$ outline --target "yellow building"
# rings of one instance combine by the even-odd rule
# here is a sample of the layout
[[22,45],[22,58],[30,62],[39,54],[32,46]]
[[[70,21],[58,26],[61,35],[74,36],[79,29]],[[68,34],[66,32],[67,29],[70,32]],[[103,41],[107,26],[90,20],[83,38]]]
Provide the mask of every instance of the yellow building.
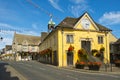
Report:
[[[111,31],[111,30],[95,22],[90,16],[87,12],[78,18],[75,18],[67,17],[60,23],[48,34],[45,35],[47,35],[43,40],[41,35],[41,37],[42,41],[39,47],[40,53],[40,61],[45,62],[56,65],[61,67],[64,66],[74,66],[77,61],[80,60],[78,55],[78,51],[82,49],[84,49],[87,54],[88,55],[90,55],[92,50],[98,50],[102,49],[104,50],[103,55],[103,62],[108,63],[109,63],[109,56],[110,58],[109,51],[109,34]],[[90,60],[90,56],[87,56],[89,58]]]

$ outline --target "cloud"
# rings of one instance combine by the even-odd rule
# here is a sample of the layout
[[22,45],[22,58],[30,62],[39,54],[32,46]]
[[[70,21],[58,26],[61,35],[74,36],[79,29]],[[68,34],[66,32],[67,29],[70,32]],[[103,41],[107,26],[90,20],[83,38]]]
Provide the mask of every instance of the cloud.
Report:
[[0,41],[0,49],[4,48],[6,44],[7,45],[11,45],[12,44],[13,34],[14,36],[14,31],[20,30],[14,27],[16,26],[13,26],[9,24],[4,23],[0,23],[0,37],[3,37],[3,39],[4,40]]
[[6,45],[11,45],[13,40],[13,33],[9,34],[0,35],[4,38],[3,39],[1,42],[0,40],[0,49],[5,48]]
[[88,8],[90,7],[87,5],[87,1],[83,0],[70,0],[72,3],[72,5],[69,5],[68,8],[71,13],[76,17],[79,17],[81,13],[82,13],[89,10],[90,11],[92,10]]
[[32,25],[33,29],[38,29],[38,27],[36,23],[33,23]]
[[120,24],[120,11],[115,11],[117,12],[113,11],[111,12],[107,12],[103,14],[103,15],[99,20],[100,23],[107,25],[113,25]]
[[29,31],[22,33],[22,34],[35,36],[40,36],[40,33],[39,33],[35,31]]
[[0,31],[3,32],[24,32],[25,30],[25,29],[19,26],[13,26],[9,24],[4,23],[0,23]]
[[5,32],[0,32],[0,37],[4,38],[2,39],[4,40],[0,41],[0,49],[4,48],[6,44],[7,45],[11,45],[12,43],[13,36],[14,32],[8,31],[3,31]]
[[69,0],[72,2],[76,4],[85,3],[85,0]]
[[7,45],[11,45],[12,43],[13,38],[14,34],[15,30],[16,32],[17,33],[29,35],[38,36],[41,34],[37,33],[37,31],[35,31],[23,28],[19,26],[18,28],[18,26],[14,26],[6,23],[0,23],[0,37],[3,37],[3,39],[4,40],[0,41],[0,49],[4,48],[6,44]]
[[48,0],[53,7],[58,10],[62,12],[64,12],[60,7],[58,4],[59,0]]
[[70,5],[70,10],[72,14],[76,17],[79,17],[81,13],[87,9],[87,6],[83,5],[72,5],[71,7]]

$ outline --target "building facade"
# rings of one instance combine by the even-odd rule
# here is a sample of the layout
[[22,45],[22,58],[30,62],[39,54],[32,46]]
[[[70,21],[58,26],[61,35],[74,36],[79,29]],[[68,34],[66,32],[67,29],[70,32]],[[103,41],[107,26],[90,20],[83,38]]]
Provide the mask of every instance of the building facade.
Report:
[[39,51],[39,45],[41,41],[40,42],[40,37],[38,36],[26,35],[14,33],[14,36],[12,44],[12,50],[14,54],[15,59],[16,61],[23,60],[30,60],[33,59],[31,60],[37,59],[37,55]]
[[51,31],[44,39],[41,43],[39,47],[40,51],[40,61],[45,62],[47,62],[61,67],[62,66],[74,66],[75,64],[79,59],[78,52],[80,49],[84,49],[86,51],[87,55],[91,54],[91,52],[93,49],[100,50],[102,48],[104,48],[103,57],[103,62],[105,63],[109,63],[110,59],[109,42],[109,34],[111,31],[111,30],[95,22],[90,16],[87,12],[78,18],[74,18],[68,17],[66,18]]
[[120,59],[120,37],[117,41],[112,44],[114,50],[113,51],[114,53],[113,54],[115,57],[115,59]]
[[12,51],[12,45],[6,45],[4,49],[2,50],[1,57],[2,60],[13,60],[14,59]]

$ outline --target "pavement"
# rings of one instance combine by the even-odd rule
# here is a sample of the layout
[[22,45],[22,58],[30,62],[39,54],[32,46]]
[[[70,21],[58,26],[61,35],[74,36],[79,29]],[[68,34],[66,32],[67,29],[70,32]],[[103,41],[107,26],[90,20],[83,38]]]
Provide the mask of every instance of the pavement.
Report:
[[6,63],[1,62],[3,63],[1,63],[0,61],[0,80],[28,80],[18,72],[8,64]]
[[91,70],[89,70],[87,66],[83,69],[78,69],[74,67],[70,66],[71,67],[63,67],[61,68],[71,70],[83,72],[94,73],[102,73],[115,74],[120,74],[120,67],[115,67],[113,64],[112,66],[110,65],[106,66],[108,67],[102,66],[99,71]]

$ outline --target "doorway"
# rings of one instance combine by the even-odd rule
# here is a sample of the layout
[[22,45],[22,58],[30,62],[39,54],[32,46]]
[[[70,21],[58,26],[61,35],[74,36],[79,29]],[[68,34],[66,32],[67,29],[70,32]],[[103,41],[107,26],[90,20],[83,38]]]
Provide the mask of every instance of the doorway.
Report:
[[71,51],[67,53],[67,64],[68,66],[72,66],[73,64],[73,51],[72,53]]
[[53,64],[56,66],[58,66],[58,56],[57,51],[53,51]]
[[85,41],[81,41],[81,48],[85,49],[89,54],[91,50],[91,42],[89,41],[83,40]]

